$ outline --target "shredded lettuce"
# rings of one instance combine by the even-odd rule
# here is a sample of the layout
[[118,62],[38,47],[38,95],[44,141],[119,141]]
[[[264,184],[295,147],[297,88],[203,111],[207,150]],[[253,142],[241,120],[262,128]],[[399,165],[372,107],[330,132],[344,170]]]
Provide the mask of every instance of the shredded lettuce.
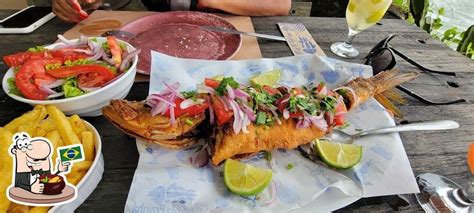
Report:
[[46,50],[45,47],[41,46],[34,46],[36,47],[32,47],[27,50],[30,52],[42,52]]
[[85,94],[85,92],[78,87],[77,79],[74,77],[66,80],[62,87],[63,89],[65,98],[75,97],[78,96]]
[[20,92],[16,86],[15,82],[15,78],[12,77],[7,79],[7,83],[9,88],[9,93],[12,94],[19,96],[22,96],[21,92]]

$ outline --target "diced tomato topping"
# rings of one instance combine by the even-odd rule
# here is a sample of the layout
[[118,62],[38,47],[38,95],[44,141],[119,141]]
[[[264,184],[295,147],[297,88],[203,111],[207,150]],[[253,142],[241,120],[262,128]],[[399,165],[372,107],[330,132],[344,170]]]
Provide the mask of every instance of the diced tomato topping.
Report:
[[[200,114],[204,112],[209,106],[207,103],[197,104],[184,109],[181,108],[180,105],[184,100],[185,99],[177,98],[176,98],[174,102],[176,106],[174,109],[174,113],[175,117],[178,117],[185,114],[188,116],[191,116]],[[165,116],[170,117],[170,110],[168,110],[165,114]]]
[[213,79],[207,78],[205,78],[205,85],[215,89],[220,85],[220,81],[218,81]]
[[228,122],[233,118],[233,112],[229,109],[230,110],[226,110],[222,102],[218,99],[214,97],[215,98],[211,98],[212,102],[211,104],[212,104],[217,120],[217,124],[220,126],[227,123]]
[[334,117],[334,122],[335,126],[343,125],[345,122],[345,115],[347,111],[347,109],[344,102],[342,100],[341,103],[340,101],[336,107],[336,113]]
[[265,84],[262,88],[262,89],[271,95],[275,95],[276,94],[280,92],[276,89],[270,86],[266,85]]

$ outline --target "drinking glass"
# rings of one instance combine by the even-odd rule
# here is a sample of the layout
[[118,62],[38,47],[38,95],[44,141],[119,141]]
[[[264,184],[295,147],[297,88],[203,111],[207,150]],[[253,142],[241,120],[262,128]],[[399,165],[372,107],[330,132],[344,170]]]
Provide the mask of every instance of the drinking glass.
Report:
[[346,20],[348,25],[349,31],[348,36],[345,42],[337,42],[331,45],[331,51],[337,55],[346,58],[354,58],[359,55],[359,51],[352,46],[352,42],[355,36],[360,32],[372,26],[382,19],[392,2],[392,0],[350,0],[347,7],[346,12]]

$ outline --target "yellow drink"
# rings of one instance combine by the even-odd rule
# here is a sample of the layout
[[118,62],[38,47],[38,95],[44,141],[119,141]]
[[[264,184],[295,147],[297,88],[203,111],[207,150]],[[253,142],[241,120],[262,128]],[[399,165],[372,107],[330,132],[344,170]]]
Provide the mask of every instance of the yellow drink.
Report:
[[370,27],[379,21],[384,15],[388,9],[392,2],[392,0],[350,0],[346,12],[346,18],[349,28],[355,31],[362,31]]

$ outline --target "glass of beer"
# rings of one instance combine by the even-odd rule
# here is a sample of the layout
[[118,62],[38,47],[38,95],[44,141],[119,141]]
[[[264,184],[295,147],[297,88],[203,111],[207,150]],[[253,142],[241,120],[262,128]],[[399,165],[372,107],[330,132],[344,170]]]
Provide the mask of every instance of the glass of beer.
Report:
[[352,46],[352,41],[357,34],[362,31],[372,26],[382,19],[392,2],[392,0],[350,0],[347,7],[346,12],[346,20],[348,24],[349,30],[348,36],[345,42],[337,42],[331,45],[331,51],[337,55],[346,58],[354,58],[359,55],[359,51]]

